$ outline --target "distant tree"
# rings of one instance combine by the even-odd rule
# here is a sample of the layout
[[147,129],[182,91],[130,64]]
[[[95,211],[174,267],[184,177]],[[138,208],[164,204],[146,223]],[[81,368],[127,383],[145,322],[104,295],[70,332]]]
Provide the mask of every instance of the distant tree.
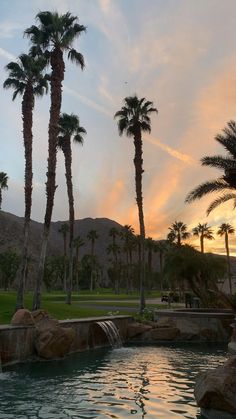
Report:
[[211,203],[207,210],[207,215],[221,204],[230,200],[233,200],[235,209],[236,203],[236,195],[235,191],[236,187],[236,124],[234,120],[227,123],[227,127],[223,129],[223,133],[216,135],[215,140],[225,148],[227,152],[227,156],[218,155],[210,157],[206,156],[201,159],[202,166],[209,166],[224,171],[222,176],[204,183],[198,186],[189,193],[186,198],[186,202],[189,203],[201,198],[210,193],[219,192],[223,193]]
[[21,265],[19,270],[18,287],[16,306],[16,310],[24,307],[24,292],[26,276],[28,252],[30,223],[32,200],[32,181],[33,177],[32,160],[32,154],[33,134],[32,130],[33,124],[33,112],[35,100],[35,97],[39,97],[48,91],[48,82],[49,76],[45,74],[46,60],[44,57],[35,58],[30,55],[23,54],[19,56],[18,62],[10,62],[6,67],[6,69],[9,73],[9,78],[6,79],[3,85],[4,88],[11,88],[14,90],[12,99],[14,100],[18,95],[22,95],[22,105],[23,135],[25,159],[25,206],[24,227],[23,231],[24,237],[24,243],[22,253]]
[[85,242],[83,240],[80,236],[78,236],[74,239],[73,243],[76,250],[76,287],[77,293],[79,290],[79,251],[80,247],[84,246]]
[[66,291],[67,273],[67,235],[69,231],[69,226],[67,223],[63,223],[58,230],[59,233],[62,234],[63,240],[63,244],[64,262],[64,276],[63,285],[64,291]]
[[130,225],[124,225],[120,232],[120,236],[123,241],[123,250],[126,256],[126,292],[129,293],[132,291],[132,269],[133,255],[133,251],[135,250],[137,243],[134,233],[134,228]]
[[87,235],[88,240],[92,241],[91,242],[91,257],[92,265],[90,281],[90,291],[94,290],[93,289],[93,280],[95,264],[95,260],[94,256],[95,256],[94,252],[95,246],[95,242],[99,237],[97,233],[97,231],[92,229],[92,230],[89,231]]
[[159,254],[160,275],[160,283],[161,293],[163,290],[163,279],[164,261],[164,256],[168,250],[169,249],[168,242],[167,240],[158,240],[160,241],[156,241],[154,247],[154,252],[158,252]]
[[124,98],[124,106],[114,115],[118,120],[118,131],[121,136],[124,132],[129,137],[133,137],[134,141],[135,154],[134,159],[135,173],[135,177],[136,199],[138,208],[140,235],[141,258],[140,271],[140,312],[143,312],[145,305],[145,296],[144,292],[145,280],[145,229],[143,205],[142,186],[143,162],[142,153],[143,155],[142,144],[142,133],[151,133],[151,121],[150,116],[153,112],[157,113],[157,109],[153,107],[153,103],[143,98],[139,99],[136,95]]
[[175,221],[171,226],[169,229],[170,230],[167,236],[167,238],[170,242],[175,243],[179,246],[183,245],[182,244],[182,241],[187,239],[190,237],[190,233],[187,230],[187,225],[180,221]]
[[2,281],[1,280],[3,289],[7,291],[15,278],[20,262],[20,257],[16,251],[14,250],[9,249],[2,253],[0,253],[0,269]]
[[197,251],[189,245],[184,245],[182,246],[174,246],[169,249],[165,256],[165,262],[164,275],[168,278],[168,282],[178,286],[180,288],[186,285],[193,291],[195,295],[199,297],[202,303],[203,307],[218,307],[221,303],[218,297],[218,290],[217,281],[224,276],[226,269],[225,261],[221,258],[214,255],[208,255]]
[[213,240],[214,240],[213,232],[210,226],[207,225],[207,223],[201,224],[200,222],[197,227],[193,228],[193,235],[194,235],[200,238],[200,248],[202,253],[204,253],[204,239]]
[[151,288],[153,272],[153,265],[152,267],[153,261],[153,254],[155,247],[155,242],[151,237],[147,237],[145,241],[145,245],[147,253],[147,265],[149,284],[149,289]]
[[235,233],[235,228],[234,230],[233,226],[228,223],[222,223],[217,232],[218,235],[220,236],[224,236],[225,240],[225,244],[227,259],[227,264],[228,276],[230,293],[232,296],[232,291],[231,268],[230,263],[229,244],[229,235]]
[[62,83],[64,79],[65,68],[64,57],[66,51],[69,60],[74,63],[79,65],[83,70],[84,66],[84,60],[83,55],[72,48],[73,42],[87,29],[78,23],[78,17],[72,15],[68,12],[60,15],[56,12],[44,11],[37,14],[36,18],[38,22],[38,26],[33,25],[24,32],[29,37],[32,44],[31,53],[37,55],[44,53],[50,63],[52,72],[50,80],[51,92],[51,102],[48,135],[48,161],[46,191],[46,208],[44,222],[43,238],[38,271],[33,301],[33,309],[40,309],[41,299],[41,289],[44,273],[44,265],[53,208],[56,185],[57,142],[58,136],[58,126],[61,108],[62,94]]
[[73,137],[74,144],[75,143],[83,145],[83,135],[86,134],[86,130],[82,127],[80,125],[79,117],[73,114],[69,115],[64,112],[60,117],[59,122],[59,126],[58,147],[62,150],[64,155],[65,163],[67,190],[69,206],[69,272],[69,276],[67,290],[67,294],[66,303],[71,304],[72,281],[73,277],[73,251],[74,229],[74,198],[73,194],[72,171],[72,156],[71,141]]
[[113,240],[113,243],[109,244],[107,247],[107,251],[108,255],[111,254],[113,255],[113,274],[115,285],[114,283],[115,294],[118,294],[119,292],[119,281],[118,262],[118,255],[120,252],[120,246],[118,246]]
[[6,173],[4,172],[0,172],[0,209],[1,211],[2,201],[2,190],[7,190],[8,188],[8,177]]

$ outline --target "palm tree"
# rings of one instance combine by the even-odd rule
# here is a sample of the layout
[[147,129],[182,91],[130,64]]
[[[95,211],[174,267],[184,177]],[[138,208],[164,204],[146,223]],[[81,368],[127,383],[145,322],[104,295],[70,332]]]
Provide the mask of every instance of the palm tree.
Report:
[[69,231],[69,225],[66,223],[65,223],[61,225],[61,226],[58,230],[59,233],[62,234],[63,238],[64,257],[64,274],[63,285],[64,291],[66,290],[67,272],[67,234]]
[[116,237],[119,236],[120,233],[116,227],[112,227],[109,231],[109,236],[112,237],[112,242],[114,246],[116,243]]
[[151,237],[147,237],[145,241],[145,245],[147,252],[147,262],[149,282],[148,287],[150,291],[150,289],[152,285],[152,278],[153,266],[152,268],[153,260],[153,252],[155,247],[155,243],[153,239]]
[[73,114],[69,115],[64,113],[60,117],[59,124],[58,148],[62,150],[64,155],[65,163],[67,190],[69,206],[69,226],[70,224],[69,232],[69,276],[67,290],[67,298],[66,303],[71,305],[71,297],[73,274],[73,251],[74,229],[74,198],[73,194],[72,173],[72,155],[71,142],[72,136],[74,142],[78,144],[83,144],[83,134],[86,134],[86,130],[82,127],[80,125],[79,117]]
[[190,235],[190,234],[187,230],[187,225],[180,221],[175,221],[171,226],[169,229],[170,230],[167,236],[167,238],[170,242],[174,242],[179,246],[183,245],[182,244],[182,241],[188,239]]
[[124,225],[121,231],[120,232],[120,236],[123,241],[124,241],[123,250],[126,256],[126,287],[127,293],[131,292],[132,286],[132,255],[133,251],[136,246],[136,238],[134,234],[134,230],[132,226],[130,225]]
[[223,236],[224,234],[225,240],[225,245],[227,257],[228,278],[229,282],[230,293],[232,296],[232,290],[231,271],[230,263],[229,244],[229,237],[228,239],[229,234],[234,234],[235,232],[235,228],[234,230],[233,226],[228,223],[222,223],[217,232],[218,235]]
[[160,240],[155,242],[154,251],[159,253],[159,257],[160,273],[160,285],[161,293],[163,290],[163,278],[164,260],[164,253],[165,255],[168,249],[167,241],[165,240]]
[[77,23],[78,19],[76,16],[72,16],[70,12],[60,15],[56,12],[45,11],[37,14],[36,18],[38,22],[38,26],[33,25],[24,32],[30,39],[32,43],[31,53],[36,54],[43,52],[50,62],[52,72],[50,81],[51,89],[51,102],[48,135],[48,163],[46,189],[46,195],[47,199],[41,252],[39,264],[39,268],[34,295],[33,304],[33,309],[40,309],[41,299],[41,286],[43,279],[45,258],[50,227],[56,187],[55,179],[56,175],[57,149],[58,126],[61,107],[62,93],[62,83],[64,79],[65,66],[64,59],[64,53],[67,52],[68,59],[77,64],[83,69],[84,67],[84,59],[81,53],[77,52],[72,46],[73,42],[87,29],[84,26]]
[[24,307],[24,292],[27,267],[30,223],[32,200],[32,181],[33,177],[32,162],[32,151],[33,135],[32,131],[33,121],[33,112],[35,100],[35,96],[41,97],[48,89],[48,75],[43,74],[46,65],[46,61],[44,57],[35,58],[30,55],[23,54],[19,56],[18,62],[11,62],[6,66],[6,70],[9,72],[9,76],[5,81],[3,85],[5,89],[11,88],[14,90],[12,99],[15,100],[18,95],[22,96],[22,103],[21,108],[23,124],[23,135],[25,159],[25,206],[24,227],[23,231],[24,239],[21,262],[18,273],[19,277],[18,282],[18,288],[16,306],[16,310]]
[[91,260],[92,264],[91,269],[90,288],[90,291],[94,290],[93,289],[93,285],[94,267],[94,254],[95,242],[99,237],[97,233],[97,231],[92,229],[92,230],[89,231],[87,235],[88,240],[92,241],[91,242]]
[[2,201],[2,190],[7,190],[8,188],[8,177],[6,173],[4,172],[0,172],[0,209],[1,211]]
[[74,246],[76,250],[76,285],[77,293],[79,290],[79,248],[83,246],[85,243],[81,237],[79,236],[77,236],[73,241]]
[[216,135],[215,140],[225,148],[227,152],[227,156],[218,155],[210,157],[206,156],[201,159],[202,166],[208,166],[219,169],[223,171],[223,175],[217,178],[201,184],[191,191],[186,198],[186,202],[189,203],[210,193],[217,192],[221,192],[223,193],[211,203],[207,210],[207,215],[221,204],[232,199],[234,200],[234,209],[236,205],[236,195],[235,191],[236,187],[236,123],[233,121],[228,122],[227,127],[223,129],[223,134]]
[[213,240],[214,240],[213,233],[213,232],[210,226],[207,225],[207,223],[201,224],[200,222],[197,227],[193,228],[193,235],[199,237],[200,237],[200,244],[201,252],[204,253],[204,239]]
[[143,206],[142,185],[143,164],[142,151],[142,133],[145,132],[151,133],[151,123],[150,116],[153,112],[157,113],[157,109],[153,107],[153,103],[144,98],[138,99],[137,95],[124,98],[124,106],[115,114],[115,118],[118,118],[118,129],[120,136],[125,132],[128,137],[133,137],[134,141],[135,153],[134,159],[135,173],[136,201],[137,201],[139,219],[141,255],[140,284],[140,312],[142,312],[145,307],[144,285],[145,283],[145,230]]
[[118,255],[120,252],[120,246],[115,243],[117,242],[113,242],[108,245],[106,251],[107,249],[107,254],[112,254],[113,256],[114,278],[115,276],[114,280],[115,284],[114,283],[115,294],[118,294],[119,292],[119,287],[118,268]]

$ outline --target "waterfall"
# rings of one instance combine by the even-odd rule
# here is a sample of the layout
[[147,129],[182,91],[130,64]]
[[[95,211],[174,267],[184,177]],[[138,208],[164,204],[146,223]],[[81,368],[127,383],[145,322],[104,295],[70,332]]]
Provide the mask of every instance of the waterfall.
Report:
[[111,346],[114,347],[118,348],[122,346],[122,342],[120,337],[119,332],[115,324],[111,320],[108,320],[104,321],[100,321],[95,323],[100,326],[102,328],[106,335]]

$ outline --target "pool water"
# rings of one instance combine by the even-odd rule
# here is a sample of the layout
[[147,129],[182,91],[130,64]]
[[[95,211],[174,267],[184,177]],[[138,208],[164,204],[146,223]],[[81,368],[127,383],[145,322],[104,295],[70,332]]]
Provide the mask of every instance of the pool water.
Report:
[[134,346],[117,349],[99,349],[73,355],[63,360],[46,362],[32,362],[8,367],[6,371],[0,374],[0,419],[28,419],[105,418],[146,418],[150,419],[195,418],[202,418],[193,398],[193,390],[195,378],[198,372],[205,369],[215,367],[224,362],[226,357],[226,348],[212,348],[194,345],[195,347],[184,346],[180,347],[168,346]]

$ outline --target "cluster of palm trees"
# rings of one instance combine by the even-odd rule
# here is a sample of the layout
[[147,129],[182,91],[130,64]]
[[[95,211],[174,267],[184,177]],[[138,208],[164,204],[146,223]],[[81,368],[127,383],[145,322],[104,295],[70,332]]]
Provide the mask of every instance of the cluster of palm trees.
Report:
[[[187,240],[191,235],[187,228],[187,225],[180,221],[175,221],[169,228],[169,232],[167,236],[167,240],[171,243],[176,243],[177,246],[181,246],[183,241]],[[219,227],[217,231],[217,235],[224,236],[225,241],[225,245],[227,260],[227,265],[229,284],[230,294],[232,294],[232,276],[230,266],[229,240],[229,235],[235,234],[235,229],[231,224],[227,223],[222,223]],[[200,249],[203,254],[204,252],[204,240],[214,240],[213,229],[205,223],[200,223],[192,229],[193,236],[199,237],[200,241]]]
[[[60,15],[56,12],[45,11],[37,14],[36,19],[38,25],[33,25],[25,30],[25,34],[31,42],[29,53],[20,55],[18,61],[9,63],[6,68],[10,75],[4,83],[4,88],[13,88],[13,101],[18,95],[22,96],[23,135],[25,154],[25,208],[24,241],[21,262],[21,267],[18,274],[18,291],[16,309],[24,307],[24,291],[25,277],[28,255],[30,219],[31,214],[33,178],[32,157],[33,134],[32,133],[34,104],[36,96],[41,96],[48,91],[48,84],[50,88],[50,95],[51,101],[49,113],[48,140],[48,160],[46,190],[46,204],[41,251],[33,302],[33,309],[40,308],[41,300],[41,289],[44,271],[44,267],[56,188],[57,149],[59,148],[63,151],[65,159],[66,178],[69,207],[69,273],[67,287],[67,303],[71,303],[71,293],[73,262],[74,219],[74,203],[71,167],[72,160],[71,139],[82,144],[84,135],[86,131],[80,124],[79,118],[75,115],[61,114],[62,88],[65,71],[65,63],[64,59],[65,53],[70,61],[80,66],[83,71],[85,65],[83,55],[73,48],[73,41],[86,31],[86,27],[80,24],[77,17],[68,12]],[[142,155],[142,132],[151,132],[150,113],[157,112],[152,103],[144,98],[140,99],[135,95],[124,99],[124,107],[114,115],[118,120],[118,128],[121,135],[125,132],[129,136],[134,138],[135,154],[134,160],[135,172],[136,197],[138,209],[140,229],[140,280],[141,310],[145,306],[144,296],[145,265],[144,260],[144,246],[145,234],[142,189],[143,160]],[[45,73],[49,65],[51,69],[50,74]]]

